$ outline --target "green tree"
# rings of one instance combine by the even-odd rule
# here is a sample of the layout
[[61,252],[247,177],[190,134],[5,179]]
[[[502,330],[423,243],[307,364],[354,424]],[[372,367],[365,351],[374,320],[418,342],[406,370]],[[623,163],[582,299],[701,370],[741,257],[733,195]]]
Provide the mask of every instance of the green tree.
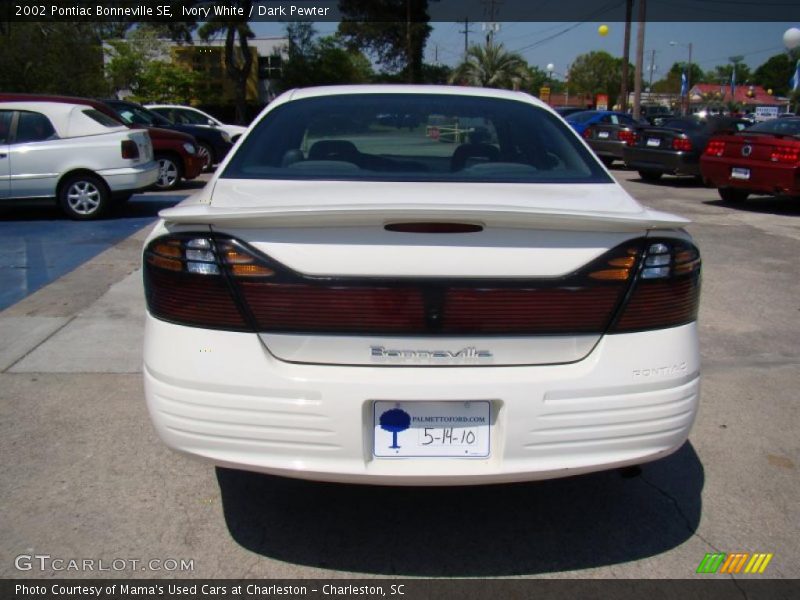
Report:
[[[571,91],[595,95],[600,93],[608,95],[610,107],[617,104],[622,76],[622,59],[616,58],[604,51],[594,51],[577,56],[570,69],[570,77],[569,86]],[[628,89],[633,89],[633,76],[629,75]],[[634,69],[629,64],[629,73],[633,75]]]
[[[681,76],[687,66],[687,62],[675,62],[672,66],[665,77],[653,84],[652,91],[658,93],[666,93],[679,94],[681,89]],[[690,74],[690,87],[698,83],[703,82],[706,78],[704,72],[696,63],[692,63]]]
[[428,0],[340,0],[339,7],[342,14],[342,20],[338,27],[338,32],[351,50],[365,50],[374,55],[381,66],[389,72],[406,72],[408,82],[417,83],[422,81],[422,68],[425,44],[431,31],[427,10]]
[[527,83],[530,72],[528,64],[520,54],[507,51],[501,43],[497,45],[473,45],[468,49],[465,60],[454,69],[450,77],[450,83],[474,86],[511,89]]
[[772,89],[775,95],[784,96],[789,92],[789,83],[794,71],[797,59],[800,59],[800,52],[796,52],[791,55],[784,53],[772,56],[755,70],[752,77],[752,81],[756,84],[760,85],[765,89]]
[[346,48],[338,36],[330,36],[318,39],[312,24],[307,22],[287,24],[286,32],[288,40],[287,59],[283,65],[281,86],[285,89],[315,85],[324,85],[354,83],[366,83],[372,80],[373,74],[371,65],[368,59],[363,53]]
[[[713,69],[706,72],[703,81],[710,83],[720,83],[729,84],[731,80],[731,76],[733,71],[733,64],[727,64],[723,65],[718,65]],[[736,68],[736,84],[740,85],[753,80],[753,76],[748,65],[740,62]]]
[[234,6],[244,15],[240,17],[225,16],[221,17],[213,17],[201,26],[198,32],[202,39],[208,40],[218,35],[223,35],[225,39],[225,63],[227,75],[234,82],[236,113],[236,121],[242,123],[246,122],[247,116],[247,84],[253,70],[253,54],[250,49],[248,40],[255,36],[248,24],[248,18],[253,6],[253,0],[226,0],[222,2],[227,6]]
[[108,50],[107,54],[106,75],[112,93],[128,92],[132,100],[140,102],[150,102],[189,103],[195,96],[194,89],[198,81],[198,76],[187,68],[172,63],[169,56],[169,46],[164,40],[159,38],[156,30],[149,28],[138,28],[130,32],[127,39],[119,40],[110,40],[107,44]]
[[102,96],[108,92],[103,73],[103,55],[101,35],[94,23],[37,22],[15,22],[5,24],[5,31],[2,35],[2,50],[0,54],[0,89],[9,92],[47,93],[83,96]]

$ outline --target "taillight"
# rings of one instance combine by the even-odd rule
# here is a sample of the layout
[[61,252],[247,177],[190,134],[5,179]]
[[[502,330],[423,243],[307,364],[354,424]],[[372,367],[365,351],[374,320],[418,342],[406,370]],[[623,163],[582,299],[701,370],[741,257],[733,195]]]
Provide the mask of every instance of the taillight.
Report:
[[139,159],[139,151],[138,146],[135,141],[131,140],[125,140],[121,142],[121,154],[123,159]]
[[672,144],[673,150],[686,152],[692,150],[692,145],[691,140],[687,138],[678,137],[673,139]]
[[590,139],[593,137],[594,129],[590,127],[588,127],[583,131],[582,136],[585,139]]
[[705,154],[709,156],[721,157],[724,153],[725,149],[725,142],[720,140],[711,140],[707,146],[705,150]]
[[634,146],[637,139],[637,136],[635,132],[628,130],[620,130],[617,135],[618,139],[624,142],[628,146]]
[[794,164],[800,161],[800,148],[792,146],[777,146],[772,149],[770,160],[774,162]]
[[633,289],[610,332],[618,333],[672,327],[688,323],[696,320],[699,303],[701,262],[698,249],[686,241],[665,240],[659,241],[651,241],[646,250]]
[[239,331],[328,334],[399,335],[602,334],[614,323],[611,331],[618,332],[667,327],[693,320],[696,314],[699,285],[699,256],[696,249],[686,242],[634,240],[614,248],[576,272],[562,278],[497,280],[457,278],[436,280],[406,278],[359,278],[313,277],[294,272],[235,239],[198,233],[169,235],[151,241],[144,253],[145,290],[150,313],[159,319],[191,326]]

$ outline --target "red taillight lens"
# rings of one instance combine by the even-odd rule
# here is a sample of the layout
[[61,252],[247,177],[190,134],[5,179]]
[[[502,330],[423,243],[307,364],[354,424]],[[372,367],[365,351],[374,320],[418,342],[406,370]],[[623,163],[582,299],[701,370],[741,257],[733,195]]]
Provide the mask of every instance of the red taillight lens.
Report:
[[[699,289],[699,256],[696,249],[687,242],[635,240],[615,248],[568,277],[553,279],[506,280],[464,279],[434,281],[409,279],[308,277],[292,271],[235,240],[203,234],[179,234],[156,239],[145,249],[144,264],[146,298],[152,316],[188,326],[244,331],[321,334],[404,335],[508,335],[603,334],[616,319],[611,331],[619,332],[668,327],[695,319]],[[647,254],[642,258],[643,248],[647,243]]]
[[692,150],[692,144],[690,139],[686,138],[674,138],[672,142],[672,146],[673,150],[686,152]]
[[628,146],[634,146],[637,139],[636,133],[632,131],[626,130],[620,130],[617,135],[618,139],[624,142]]
[[139,159],[139,151],[138,146],[135,141],[131,140],[125,140],[121,142],[121,154],[123,159]]
[[594,133],[594,129],[590,127],[585,128],[581,136],[585,139],[590,139],[592,138]]
[[690,243],[682,241],[665,240],[650,243],[645,253],[643,263],[631,294],[611,331],[617,333],[672,327],[696,321],[699,304],[701,263],[698,250]]
[[711,140],[705,150],[705,155],[719,157],[723,156],[725,149],[725,142],[720,140]]
[[800,148],[793,146],[777,146],[772,149],[770,160],[774,162],[793,164],[800,161]]

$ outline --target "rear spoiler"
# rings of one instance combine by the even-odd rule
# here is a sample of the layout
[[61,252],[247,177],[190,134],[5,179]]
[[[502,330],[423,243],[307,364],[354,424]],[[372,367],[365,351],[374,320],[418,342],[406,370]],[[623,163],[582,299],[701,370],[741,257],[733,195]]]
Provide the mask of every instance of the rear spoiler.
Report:
[[251,207],[217,207],[205,204],[186,204],[163,210],[158,214],[166,223],[176,225],[217,225],[221,227],[281,227],[380,226],[401,220],[422,222],[437,221],[453,221],[483,224],[496,227],[625,232],[632,232],[654,229],[672,229],[685,227],[690,221],[681,217],[645,208],[633,213],[541,209],[511,205],[467,205],[447,207],[408,203],[410,204],[383,204],[375,207],[360,205],[307,206]]

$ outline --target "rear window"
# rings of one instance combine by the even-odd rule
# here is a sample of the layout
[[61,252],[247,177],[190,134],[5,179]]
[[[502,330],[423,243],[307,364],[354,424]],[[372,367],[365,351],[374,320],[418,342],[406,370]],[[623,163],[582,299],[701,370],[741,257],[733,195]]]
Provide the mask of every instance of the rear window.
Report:
[[265,115],[232,158],[222,177],[248,179],[302,179],[371,181],[453,181],[606,183],[611,181],[591,154],[558,118],[546,111],[519,101],[468,96],[425,94],[357,94],[320,97],[288,102]]
[[753,126],[748,129],[748,132],[760,132],[781,135],[786,135],[793,136],[800,135],[800,119],[774,119]]
[[591,111],[586,112],[581,112],[575,113],[568,115],[567,120],[571,122],[583,123],[588,121],[595,117],[598,113]]
[[107,127],[120,127],[121,123],[105,114],[95,109],[88,109],[81,112],[85,115],[89,117],[100,124]]

